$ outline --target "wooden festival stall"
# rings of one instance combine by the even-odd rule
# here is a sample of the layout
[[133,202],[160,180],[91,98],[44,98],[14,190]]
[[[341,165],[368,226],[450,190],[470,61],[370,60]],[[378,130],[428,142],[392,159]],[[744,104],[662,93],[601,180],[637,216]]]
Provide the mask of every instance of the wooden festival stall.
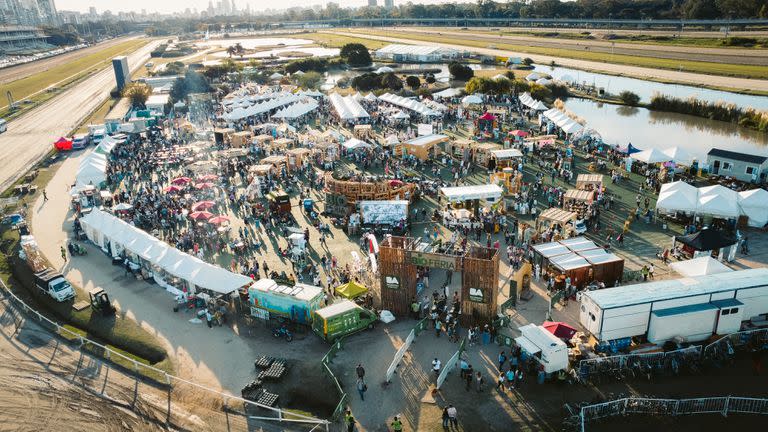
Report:
[[559,228],[560,235],[564,238],[569,238],[572,231],[572,223],[578,219],[578,215],[576,213],[556,208],[553,207],[543,211],[536,219],[536,233],[542,233],[547,229],[555,226]]
[[596,192],[594,191],[588,190],[568,189],[563,198],[563,209],[568,211],[575,212],[579,218],[584,218],[587,212],[589,206],[594,201]]
[[490,162],[493,155],[493,151],[502,149],[501,145],[493,143],[489,143],[476,143],[472,146],[473,150],[473,156],[474,162],[485,167],[488,167]]
[[442,135],[427,135],[412,139],[402,144],[407,154],[412,155],[423,161],[427,160],[437,155],[438,145],[449,140],[448,136]]
[[282,168],[285,168],[286,172],[290,172],[290,167],[288,165],[288,160],[286,156],[282,155],[273,155],[265,158],[260,161],[260,164],[265,165],[273,165],[276,173],[281,173]]
[[424,293],[417,291],[417,267],[423,267],[460,272],[462,284],[460,296],[461,308],[460,322],[463,327],[487,324],[496,318],[498,301],[499,265],[499,250],[475,246],[471,246],[465,252],[456,244],[430,244],[414,238],[390,236],[384,239],[380,245],[379,263],[381,308],[400,316],[409,314],[411,301],[423,297]]
[[286,151],[286,155],[288,159],[288,165],[292,168],[299,168],[303,165],[305,160],[310,157],[312,151],[307,148],[294,148]]
[[230,138],[231,142],[231,147],[236,148],[248,147],[251,143],[253,134],[249,131],[242,131],[240,132],[236,132],[231,134]]
[[603,174],[578,174],[576,182],[576,189],[582,190],[595,191],[601,191],[603,187]]
[[325,179],[325,188],[326,196],[330,195],[335,196],[343,196],[348,206],[354,207],[358,201],[404,200],[411,201],[414,196],[416,185],[395,180],[367,181],[342,180],[334,178],[332,173],[327,173]]

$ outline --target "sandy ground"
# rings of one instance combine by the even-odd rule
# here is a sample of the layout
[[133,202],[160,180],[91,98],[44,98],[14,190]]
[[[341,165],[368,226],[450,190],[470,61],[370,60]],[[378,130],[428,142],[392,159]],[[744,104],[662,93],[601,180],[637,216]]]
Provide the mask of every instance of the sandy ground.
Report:
[[0,69],[0,84],[5,83],[23,78],[29,75],[45,71],[49,69],[72,61],[84,56],[89,55],[104,49],[121,43],[130,39],[134,39],[139,36],[131,36],[129,37],[124,37],[108,40],[86,48],[45,59],[40,60],[33,62],[11,67]]
[[[490,44],[502,42],[521,45],[551,48],[569,48],[574,50],[620,54],[684,60],[753,65],[768,65],[768,50],[760,49],[697,47],[653,44],[612,42],[604,40],[571,39],[554,37],[548,38],[544,37],[520,35],[498,35],[491,32],[457,31],[453,29],[443,29],[439,30],[422,28],[406,29],[398,28],[402,31],[435,35],[459,35],[466,40],[486,41]],[[397,29],[391,28],[387,30],[395,31]]]
[[[398,43],[437,46],[462,50],[468,50],[480,54],[494,56],[509,56],[528,57],[541,64],[548,64],[553,61],[562,66],[617,75],[627,76],[666,82],[674,82],[697,86],[724,88],[749,91],[768,91],[768,80],[727,77],[700,74],[687,72],[622,65],[523,53],[518,53],[505,50],[486,48],[478,48],[446,43],[426,42],[412,39],[364,34],[339,31],[323,31],[328,33],[351,37],[356,37]],[[461,37],[462,33],[457,31],[454,36]]]

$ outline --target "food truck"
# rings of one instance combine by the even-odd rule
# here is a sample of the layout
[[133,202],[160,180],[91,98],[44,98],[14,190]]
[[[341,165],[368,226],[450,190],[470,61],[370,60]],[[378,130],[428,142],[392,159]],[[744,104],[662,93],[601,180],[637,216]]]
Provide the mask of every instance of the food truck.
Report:
[[282,317],[301,324],[310,324],[314,312],[319,308],[324,297],[322,288],[300,283],[293,286],[278,285],[274,280],[265,278],[255,282],[247,289],[252,316],[266,320],[274,316]]
[[532,323],[519,328],[521,336],[515,338],[515,342],[534,359],[542,365],[545,373],[552,373],[568,368],[568,349],[565,343],[540,325],[536,325]]
[[316,334],[325,340],[332,343],[344,336],[366,329],[372,329],[377,318],[373,312],[364,308],[349,300],[343,300],[327,307],[319,309],[314,312],[312,327]]

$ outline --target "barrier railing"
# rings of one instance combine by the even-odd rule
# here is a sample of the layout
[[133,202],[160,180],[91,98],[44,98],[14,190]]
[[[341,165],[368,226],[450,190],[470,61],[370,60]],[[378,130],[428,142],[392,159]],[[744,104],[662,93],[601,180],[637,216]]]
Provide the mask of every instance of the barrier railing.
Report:
[[385,376],[385,380],[387,383],[391,382],[392,377],[406,352],[410,347],[416,336],[427,329],[427,322],[429,318],[425,317],[417,323],[415,327],[410,331],[403,344],[397,351],[394,356],[392,361],[387,369]]
[[[195,414],[206,412],[213,417],[212,422],[218,425],[226,424],[226,430],[248,430],[248,419],[292,423],[297,427],[301,424],[320,426],[328,430],[329,421],[265,405],[237,396],[222,392],[170,374],[165,371],[139,361],[72,331],[36,311],[19,298],[0,280],[3,313],[12,315],[13,337],[25,326],[25,318],[30,319],[43,329],[42,334],[57,342],[52,347],[40,352],[52,373],[64,371],[72,375],[72,380],[101,396],[106,396],[108,388],[128,396],[130,408],[142,403],[139,390],[140,386],[150,384],[145,381],[148,377],[153,380],[152,387],[164,392],[167,400],[162,410],[167,425],[187,422],[189,414],[184,407],[194,408]],[[238,416],[241,421],[231,421],[230,413]],[[227,418],[217,418],[220,414]],[[271,413],[271,417],[262,414]]]
[[446,363],[443,369],[440,373],[437,379],[436,384],[436,388],[440,389],[442,385],[447,378],[448,375],[456,365],[460,359],[461,355],[465,348],[466,339],[462,338],[461,342],[459,344],[459,348],[453,355]]
[[768,415],[768,399],[724,396],[726,397],[719,397],[680,399],[630,398],[625,398],[581,407],[578,421],[580,432],[585,432],[588,424],[593,421],[610,417],[632,415],[674,416],[700,414],[719,414],[726,416],[731,413]]
[[759,349],[768,349],[768,328],[748,330],[729,334],[705,346],[702,351],[704,358],[709,359],[717,356],[721,352],[725,351],[727,343],[730,343],[732,347],[739,348],[751,343],[755,345]]
[[582,379],[587,380],[591,377],[611,371],[624,369],[636,365],[643,367],[649,366],[657,366],[664,363],[671,358],[698,360],[701,352],[701,346],[692,346],[672,351],[655,353],[644,353],[628,354],[580,360],[578,373]]
[[333,344],[321,361],[322,366],[324,371],[334,384],[339,396],[339,401],[336,406],[331,417],[334,420],[339,420],[343,413],[348,397],[347,393],[343,389],[340,382],[331,369],[329,365],[333,360],[338,352],[343,348],[343,338],[341,338],[333,343]]

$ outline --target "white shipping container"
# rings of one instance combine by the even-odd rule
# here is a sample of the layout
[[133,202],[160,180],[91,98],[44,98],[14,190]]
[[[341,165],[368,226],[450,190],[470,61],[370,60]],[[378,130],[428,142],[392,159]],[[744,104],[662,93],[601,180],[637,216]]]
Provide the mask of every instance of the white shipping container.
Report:
[[710,304],[700,304],[698,305],[689,305],[654,311],[651,315],[647,336],[648,341],[654,343],[661,343],[679,336],[684,338],[685,342],[696,342],[705,340],[713,334],[717,317],[718,308]]

